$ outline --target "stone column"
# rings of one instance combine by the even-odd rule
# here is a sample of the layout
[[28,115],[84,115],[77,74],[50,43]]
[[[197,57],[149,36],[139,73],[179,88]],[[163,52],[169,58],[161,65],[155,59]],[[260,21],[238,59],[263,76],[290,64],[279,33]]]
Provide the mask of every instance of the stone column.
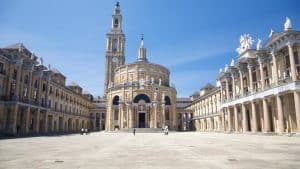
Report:
[[246,110],[246,106],[243,102],[242,106],[242,110],[243,122],[243,132],[248,132],[249,131],[248,124],[248,118]]
[[243,71],[239,70],[240,82],[240,87],[241,93],[240,93],[243,97],[244,93],[244,88],[243,77],[242,72]]
[[20,68],[22,67],[19,63],[17,66],[17,74],[16,81],[15,92],[15,96],[14,100],[19,100],[20,93],[21,81],[21,73],[22,69]]
[[22,122],[21,129],[23,134],[28,134],[29,132],[30,114],[30,107],[27,107],[25,110],[25,112],[20,112],[25,114],[24,115],[23,118],[24,116],[24,118]]
[[272,57],[273,67],[272,66],[273,70],[272,73],[273,77],[271,78],[273,78],[273,82],[277,85],[278,83],[278,79],[277,64],[276,57],[274,52],[271,52]]
[[264,132],[270,132],[271,130],[270,122],[270,118],[269,114],[268,107],[267,99],[265,98],[263,98],[263,106],[264,122]]
[[154,103],[154,107],[153,105],[154,109],[154,128],[157,128],[157,103]]
[[248,65],[248,69],[249,79],[249,85],[250,89],[249,92],[252,93],[253,89],[253,83],[252,70],[252,66]]
[[119,114],[118,112],[119,116],[119,120],[118,118],[119,123],[119,127],[120,129],[123,128],[123,114],[122,103],[119,103],[119,108],[118,106],[119,110]]
[[234,75],[232,75],[232,98],[235,98],[236,92],[235,79]]
[[295,61],[293,49],[293,46],[290,42],[288,45],[289,56],[290,62],[291,74],[292,74],[291,76],[293,81],[296,81],[297,79],[297,74]]
[[230,109],[230,107],[227,108],[228,122],[228,131],[231,132],[232,130],[232,117]]
[[[48,113],[46,110],[44,120],[44,129],[45,133],[48,133]],[[72,125],[71,124],[71,126],[72,126]]]
[[256,106],[254,101],[252,101],[251,104],[252,118],[253,123],[252,126],[252,132],[257,132],[258,130],[257,117]]
[[283,133],[284,131],[284,118],[283,109],[282,100],[280,96],[281,95],[277,95],[276,98],[277,105],[278,121],[278,127],[279,133]]
[[300,132],[300,93],[296,91],[294,91],[294,95],[295,111],[296,115],[297,127],[297,131]]
[[16,124],[17,120],[17,116],[19,109],[18,105],[16,105],[10,108],[8,124],[7,133],[9,134],[16,135],[17,133],[17,125],[16,127],[17,123]]
[[222,119],[220,118],[222,118],[219,114],[218,119],[218,131],[221,131],[222,129],[222,125],[221,127],[222,123]]
[[228,79],[225,80],[226,84],[226,99],[229,100],[230,99],[229,90],[229,86]]
[[161,116],[162,121],[162,125],[164,128],[165,124],[165,105],[163,102],[162,107],[162,118]]
[[[34,127],[34,131],[37,135],[39,133],[39,129],[40,115],[40,109],[37,109],[35,113],[35,119],[34,117],[35,120]],[[64,127],[64,122],[63,125]]]
[[263,64],[261,59],[259,59],[259,66],[260,70],[261,84],[261,88],[264,89],[265,87],[265,79],[263,69]]
[[222,129],[225,133],[226,130],[225,123],[225,111],[224,113],[225,109],[226,108],[222,108],[221,112],[222,112],[221,116],[223,117],[221,117],[222,123]]
[[237,105],[234,105],[234,113],[235,127],[235,131],[238,132],[239,131],[238,120],[238,114]]

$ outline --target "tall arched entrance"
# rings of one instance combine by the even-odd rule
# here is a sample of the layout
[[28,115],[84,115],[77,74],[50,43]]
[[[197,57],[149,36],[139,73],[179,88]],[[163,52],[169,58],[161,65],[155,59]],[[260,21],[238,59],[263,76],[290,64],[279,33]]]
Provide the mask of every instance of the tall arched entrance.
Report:
[[147,95],[143,94],[139,94],[134,98],[134,102],[135,112],[134,112],[136,119],[136,127],[141,128],[149,128],[150,126],[150,107],[151,103],[150,99]]

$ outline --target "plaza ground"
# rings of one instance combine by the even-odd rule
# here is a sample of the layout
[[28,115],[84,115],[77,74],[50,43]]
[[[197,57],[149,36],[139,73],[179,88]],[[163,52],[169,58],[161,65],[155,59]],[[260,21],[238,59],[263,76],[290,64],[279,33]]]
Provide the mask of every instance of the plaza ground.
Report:
[[246,134],[203,133],[196,132],[172,133],[166,136],[160,133],[138,133],[134,137],[132,133],[112,133],[101,132],[88,135],[81,135],[77,134],[61,136],[48,136],[11,139],[4,139],[0,140],[0,169],[54,169],[58,168],[81,169],[139,169],[143,168],[152,169],[187,169],[191,168],[196,169],[202,168],[217,169],[235,168],[238,169],[258,169],[273,168],[280,169],[295,168],[300,168],[300,137],[254,135]]

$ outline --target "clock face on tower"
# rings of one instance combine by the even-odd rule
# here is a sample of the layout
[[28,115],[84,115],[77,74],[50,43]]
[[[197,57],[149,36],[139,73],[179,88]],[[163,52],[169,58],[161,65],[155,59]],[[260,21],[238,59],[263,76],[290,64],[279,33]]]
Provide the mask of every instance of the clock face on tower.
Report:
[[112,59],[112,62],[117,63],[118,61],[118,59],[115,55]]

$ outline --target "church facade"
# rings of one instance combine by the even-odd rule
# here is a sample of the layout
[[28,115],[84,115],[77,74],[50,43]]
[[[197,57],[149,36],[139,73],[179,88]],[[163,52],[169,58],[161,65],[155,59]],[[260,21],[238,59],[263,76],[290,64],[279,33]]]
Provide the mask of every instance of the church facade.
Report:
[[107,35],[106,57],[105,68],[105,78],[104,91],[106,99],[106,118],[105,129],[108,131],[119,129],[142,128],[159,128],[167,126],[171,129],[177,129],[176,102],[176,89],[170,85],[170,71],[165,67],[158,64],[150,63],[146,56],[146,50],[143,37],[142,37],[140,46],[138,50],[138,57],[135,63],[125,64],[125,36],[122,30],[122,17],[119,3],[117,3],[113,12],[111,30]]

